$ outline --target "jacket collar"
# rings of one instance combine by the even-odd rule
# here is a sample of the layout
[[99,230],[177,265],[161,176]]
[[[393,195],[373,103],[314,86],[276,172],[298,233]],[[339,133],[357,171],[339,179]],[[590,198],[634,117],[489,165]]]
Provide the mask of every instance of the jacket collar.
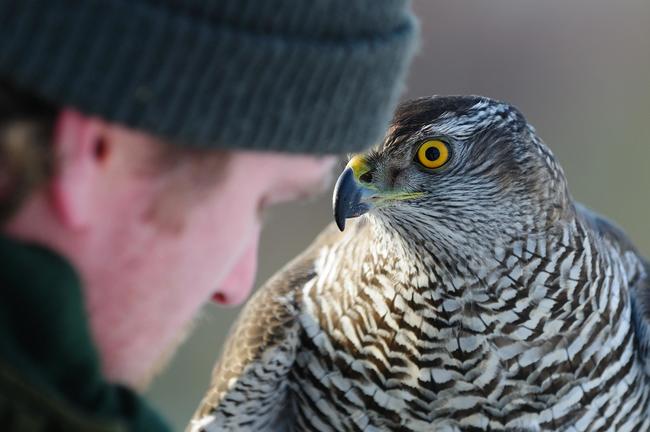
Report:
[[0,360],[19,372],[24,379],[52,394],[67,401],[71,406],[84,412],[104,418],[116,418],[128,424],[131,430],[168,430],[163,422],[153,410],[134,392],[122,386],[108,383],[102,376],[98,354],[92,341],[86,316],[80,281],[74,269],[61,257],[39,246],[26,244],[0,235]]

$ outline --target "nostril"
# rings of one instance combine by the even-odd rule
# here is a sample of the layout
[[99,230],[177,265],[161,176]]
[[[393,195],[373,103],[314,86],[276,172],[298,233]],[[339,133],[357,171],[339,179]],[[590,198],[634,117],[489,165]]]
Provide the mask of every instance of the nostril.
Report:
[[372,180],[372,173],[369,171],[360,176],[359,179],[362,182],[366,183],[370,183]]

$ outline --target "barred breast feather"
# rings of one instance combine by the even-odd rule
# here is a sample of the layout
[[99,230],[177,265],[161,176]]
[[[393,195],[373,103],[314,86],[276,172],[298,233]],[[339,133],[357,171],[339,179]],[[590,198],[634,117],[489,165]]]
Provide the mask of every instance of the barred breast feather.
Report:
[[650,431],[650,267],[619,228],[574,201],[559,162],[519,111],[509,104],[478,96],[433,96],[401,104],[380,147],[350,159],[336,184],[333,202],[334,219],[342,234],[332,225],[306,251],[261,288],[245,308],[214,371],[212,385],[190,425],[189,431],[572,431]]
[[527,431],[550,430],[650,430],[647,354],[647,325],[648,268],[616,227],[580,208],[574,222],[556,239],[522,239],[507,250],[496,250],[491,268],[464,269],[473,275],[469,280],[439,265],[423,244],[420,262],[398,244],[383,249],[371,223],[361,219],[342,235],[330,227],[309,250],[287,266],[255,295],[236,324],[214,373],[212,385],[189,429],[194,431],[241,430],[318,430],[323,431],[372,430],[496,430]]

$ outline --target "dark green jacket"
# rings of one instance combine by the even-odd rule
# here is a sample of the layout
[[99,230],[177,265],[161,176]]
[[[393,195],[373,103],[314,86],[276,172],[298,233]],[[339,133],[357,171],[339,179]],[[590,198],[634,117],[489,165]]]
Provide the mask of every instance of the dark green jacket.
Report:
[[79,281],[73,269],[60,257],[42,248],[28,245],[0,236],[0,430],[6,432],[64,431],[69,432],[82,431],[93,432],[142,431],[153,432],[169,430],[163,420],[136,394],[125,387],[108,383],[102,376],[97,352],[92,343],[86,319]]

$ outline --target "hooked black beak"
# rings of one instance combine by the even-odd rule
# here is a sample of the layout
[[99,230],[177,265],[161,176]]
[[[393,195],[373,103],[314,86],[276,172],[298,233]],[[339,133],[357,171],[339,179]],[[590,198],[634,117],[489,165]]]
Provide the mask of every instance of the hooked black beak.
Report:
[[346,219],[360,216],[366,213],[370,210],[370,205],[362,200],[367,194],[368,190],[361,185],[359,183],[355,177],[355,173],[352,167],[348,166],[344,170],[338,179],[335,185],[333,197],[333,208],[335,221],[339,229],[343,231],[345,227]]

